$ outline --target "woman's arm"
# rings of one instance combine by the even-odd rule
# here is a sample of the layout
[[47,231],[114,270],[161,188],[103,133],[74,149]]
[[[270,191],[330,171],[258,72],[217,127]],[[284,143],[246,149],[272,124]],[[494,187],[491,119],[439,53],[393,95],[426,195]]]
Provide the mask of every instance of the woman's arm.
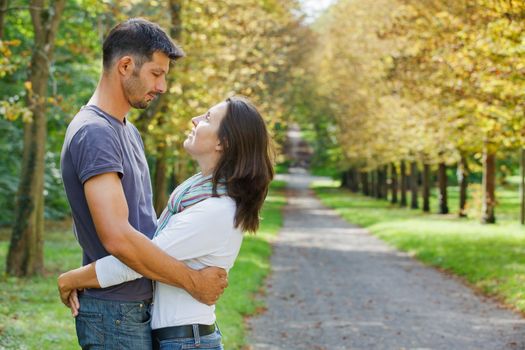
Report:
[[100,288],[95,269],[96,262],[90,264],[67,272],[60,275],[58,279],[58,286],[60,294],[61,299],[64,304],[70,307],[71,305],[69,298],[72,291],[79,289],[90,288]]
[[[172,257],[180,261],[204,257],[215,252],[220,249],[226,244],[233,229],[233,221],[235,210],[235,204],[229,198],[210,198],[198,203],[173,217],[169,224],[151,241]],[[115,285],[142,277],[141,275],[112,256],[108,256],[98,260],[95,268],[98,281],[103,288]],[[229,264],[213,264],[225,269],[231,268]]]
[[[151,241],[171,256],[179,260],[186,260],[201,257],[215,252],[225,244],[233,228],[233,220],[235,209],[234,201],[224,198],[211,198],[198,203],[179,214]],[[139,273],[130,268],[113,256],[107,256],[88,265],[65,273],[60,276],[58,281],[62,302],[70,307],[69,296],[72,290],[88,288],[104,288],[142,277]],[[232,266],[218,266],[226,269]]]

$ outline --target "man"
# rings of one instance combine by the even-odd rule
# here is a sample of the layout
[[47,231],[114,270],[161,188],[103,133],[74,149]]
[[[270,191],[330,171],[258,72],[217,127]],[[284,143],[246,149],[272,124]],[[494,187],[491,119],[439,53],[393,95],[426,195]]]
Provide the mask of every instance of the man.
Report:
[[[68,126],[61,156],[61,171],[74,222],[74,231],[83,250],[83,265],[110,254],[113,255],[145,277],[183,288],[195,298],[207,304],[214,304],[227,284],[225,271],[215,268],[193,271],[149,242],[156,229],[156,216],[153,208],[150,178],[142,141],[137,129],[125,118],[131,107],[145,109],[153,99],[166,91],[166,76],[171,61],[182,57],[184,53],[159,26],[143,19],[131,19],[114,27],[103,43],[103,72],[97,87],[87,106],[83,107]],[[76,321],[77,336],[82,349],[151,349],[149,304],[152,296],[151,280],[143,278],[110,288],[85,290],[80,296],[80,309]],[[67,295],[61,298],[67,304]]]

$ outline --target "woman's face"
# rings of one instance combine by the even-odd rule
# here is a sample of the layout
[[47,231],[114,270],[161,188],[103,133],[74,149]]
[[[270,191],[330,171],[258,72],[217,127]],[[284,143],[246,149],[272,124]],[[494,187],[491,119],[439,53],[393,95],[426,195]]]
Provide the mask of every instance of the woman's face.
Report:
[[205,114],[192,118],[192,122],[194,126],[184,142],[184,147],[188,153],[198,160],[198,159],[203,157],[206,158],[218,156],[222,150],[222,146],[218,138],[218,131],[222,120],[226,114],[227,110],[227,102],[221,102],[208,110]]

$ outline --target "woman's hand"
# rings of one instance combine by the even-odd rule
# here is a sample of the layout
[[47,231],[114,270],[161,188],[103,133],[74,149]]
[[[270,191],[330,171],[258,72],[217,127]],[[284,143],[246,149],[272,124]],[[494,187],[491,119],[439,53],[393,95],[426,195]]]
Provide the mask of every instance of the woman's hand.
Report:
[[74,289],[70,282],[70,272],[68,272],[61,274],[58,278],[57,283],[60,296],[62,303],[68,307],[70,307],[70,296],[74,290],[76,293],[76,289]]
[[70,294],[68,299],[69,301],[69,306],[73,317],[75,317],[78,315],[78,311],[80,307],[78,296],[78,291],[77,289],[73,289]]
[[80,307],[78,296],[79,290],[73,287],[72,278],[73,272],[69,271],[60,275],[57,282],[60,296],[61,300],[66,306],[70,308],[72,314],[74,318],[78,315],[78,311]]
[[[95,263],[91,263],[82,267],[69,271],[60,275],[57,282],[61,300],[66,306],[71,308],[71,304],[72,300],[77,302],[73,305],[77,305],[76,309],[78,312],[78,297],[77,290],[81,290],[85,288],[101,288],[96,276]],[[73,294],[72,298],[69,297]]]

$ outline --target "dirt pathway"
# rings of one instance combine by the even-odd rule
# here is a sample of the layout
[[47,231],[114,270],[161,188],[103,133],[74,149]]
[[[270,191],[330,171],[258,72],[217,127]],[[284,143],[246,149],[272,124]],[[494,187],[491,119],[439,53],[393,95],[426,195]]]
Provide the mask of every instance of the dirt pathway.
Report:
[[323,206],[307,188],[312,178],[305,174],[297,173],[285,176],[290,189],[285,215],[284,226],[274,246],[271,275],[268,279],[265,299],[268,310],[247,322],[251,330],[248,338],[251,349],[367,349],[444,349],[448,350],[485,349],[489,350],[512,349],[525,349],[525,320],[515,313],[499,308],[494,302],[478,296],[459,282],[427,267],[390,247],[364,230],[346,223],[334,211]]

